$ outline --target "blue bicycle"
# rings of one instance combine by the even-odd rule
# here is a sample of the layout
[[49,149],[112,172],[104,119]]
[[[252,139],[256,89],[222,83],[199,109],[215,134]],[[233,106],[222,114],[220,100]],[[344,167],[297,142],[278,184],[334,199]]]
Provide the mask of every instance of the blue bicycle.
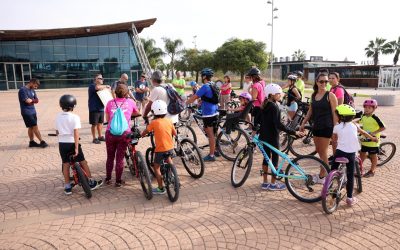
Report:
[[[253,156],[255,147],[258,147],[265,159],[267,159],[269,168],[278,180],[284,178],[287,188],[292,195],[299,200],[305,202],[316,202],[321,200],[321,193],[323,186],[323,182],[320,177],[328,176],[329,170],[328,166],[320,159],[314,156],[308,155],[300,156],[294,159],[289,158],[289,156],[267,143],[260,140],[258,135],[255,135],[250,143],[239,152],[233,164],[231,175],[231,182],[234,187],[238,187],[242,186],[249,176],[253,162]],[[273,165],[270,159],[267,155],[262,145],[264,145],[280,156],[282,160],[277,169]],[[288,162],[288,164],[284,172],[284,163]]]

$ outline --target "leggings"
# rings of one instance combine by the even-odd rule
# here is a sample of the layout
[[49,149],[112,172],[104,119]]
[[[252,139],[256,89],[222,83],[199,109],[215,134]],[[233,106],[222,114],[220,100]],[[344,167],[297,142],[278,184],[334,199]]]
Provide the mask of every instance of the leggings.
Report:
[[116,136],[111,134],[108,129],[106,132],[106,146],[107,150],[106,171],[106,177],[108,180],[111,179],[112,171],[114,167],[114,158],[116,162],[115,165],[116,178],[116,182],[121,182],[121,178],[123,170],[124,165],[123,163],[125,154],[129,141],[126,137],[127,132],[120,136]]
[[[340,157],[344,157],[348,159],[349,161],[346,165],[347,184],[346,185],[347,196],[348,198],[352,198],[353,193],[354,181],[354,177],[355,157],[355,153],[347,153],[337,149],[334,158],[335,159]],[[338,169],[340,163],[334,162],[331,169],[334,170]]]
[[[278,154],[274,152],[269,148],[265,145],[263,145],[263,147],[268,157],[271,159],[272,163],[277,170],[279,160],[279,156]],[[271,142],[265,141],[274,147],[278,149],[279,149],[279,141],[278,144],[275,140],[275,142]],[[268,163],[266,159],[264,157],[263,161],[263,165],[268,166]]]

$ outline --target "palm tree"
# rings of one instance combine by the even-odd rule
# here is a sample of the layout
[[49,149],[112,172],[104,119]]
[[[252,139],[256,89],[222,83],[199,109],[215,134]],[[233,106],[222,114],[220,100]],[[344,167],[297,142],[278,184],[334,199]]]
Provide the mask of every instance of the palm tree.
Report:
[[369,57],[373,57],[374,63],[374,65],[378,65],[379,59],[379,55],[382,54],[388,54],[392,53],[391,43],[386,43],[386,39],[380,38],[376,38],[374,42],[372,39],[369,43],[368,47],[365,48],[366,56]]
[[391,42],[390,41],[392,52],[390,52],[395,54],[393,60],[393,64],[396,66],[399,59],[400,51],[400,36],[397,41],[395,40]]
[[164,54],[164,53],[160,48],[156,47],[155,46],[155,40],[153,39],[147,39],[147,40],[142,38],[141,41],[149,62],[151,68],[153,69],[157,69],[157,66],[160,62],[161,58]]
[[171,63],[170,61],[172,73],[172,80],[174,77],[175,58],[175,57],[181,54],[183,50],[182,49],[183,42],[180,39],[172,40],[169,38],[164,37],[162,38],[165,44],[165,52],[171,59]]
[[305,51],[303,51],[299,49],[293,53],[292,56],[293,57],[298,61],[301,61],[305,59],[306,57]]

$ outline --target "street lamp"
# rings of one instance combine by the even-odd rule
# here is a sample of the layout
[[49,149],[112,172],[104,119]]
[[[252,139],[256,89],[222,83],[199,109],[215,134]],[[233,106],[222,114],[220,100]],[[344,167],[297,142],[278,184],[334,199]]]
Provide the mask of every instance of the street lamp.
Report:
[[[274,7],[274,0],[270,0],[266,3],[269,4],[271,4],[271,23],[268,23],[268,26],[271,26],[271,50],[270,57],[273,57],[273,38],[274,24],[274,19],[276,19],[279,17],[275,15],[274,16],[274,12],[278,11],[278,8]],[[272,84],[273,74],[273,58],[272,59],[270,58],[270,81]]]
[[198,35],[194,35],[193,38],[193,43],[196,50],[197,48],[196,40],[197,36]]

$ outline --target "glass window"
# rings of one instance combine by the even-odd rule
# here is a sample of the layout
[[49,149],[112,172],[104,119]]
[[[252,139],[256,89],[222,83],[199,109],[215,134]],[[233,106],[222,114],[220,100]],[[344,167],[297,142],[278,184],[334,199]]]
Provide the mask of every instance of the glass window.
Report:
[[29,41],[28,43],[29,47],[31,45],[36,46],[40,46],[41,44],[40,40],[35,40],[37,41]]
[[16,45],[16,53],[27,53],[29,52],[29,48],[28,45]]
[[75,46],[67,46],[66,48],[65,46],[66,53],[66,57],[67,61],[75,60],[76,62],[77,58],[77,50]]
[[65,43],[64,39],[56,39],[54,40],[53,41],[53,45],[56,46],[64,46],[65,45],[64,41]]
[[59,62],[65,62],[66,60],[65,54],[54,54],[54,61]]
[[128,47],[129,46],[131,42],[130,43],[130,39],[127,32],[123,32],[125,33],[121,33],[117,34],[119,35],[119,42],[120,46],[124,47]]
[[109,48],[107,47],[99,47],[99,58],[101,62],[105,62],[110,56]]
[[118,62],[119,56],[119,48],[117,47],[110,47],[110,58],[115,58]]
[[138,60],[136,54],[136,53],[133,47],[131,47],[129,48],[130,58],[130,63],[133,64],[138,64]]
[[87,47],[77,47],[77,56],[78,60],[87,60],[88,58],[88,52]]
[[120,47],[119,50],[120,59],[118,60],[121,62],[127,62],[128,64],[129,60],[129,48],[127,47]]
[[97,54],[100,52],[98,50],[100,49],[97,47],[88,47],[88,54]]
[[109,34],[109,46],[119,46],[119,42],[118,35],[117,33],[115,34]]
[[67,38],[69,39],[65,39],[65,45],[68,46],[76,46],[76,39],[74,38]]
[[65,54],[65,47],[63,46],[54,46],[54,54]]
[[41,52],[41,46],[30,45],[29,48],[30,61],[42,61]]
[[76,42],[77,46],[86,46],[88,45],[88,41],[87,37],[78,37],[80,38],[76,38]]
[[53,45],[53,41],[51,40],[41,40],[41,45],[44,46],[52,46]]
[[15,45],[5,44],[2,45],[3,56],[6,57],[15,57],[16,51],[15,47],[16,47]]
[[4,69],[4,64],[0,63],[0,80],[5,80],[6,79]]
[[100,35],[102,36],[98,36],[99,46],[109,46],[108,39],[108,35]]
[[42,52],[42,58],[44,62],[49,62],[54,61],[54,59],[53,46],[45,46],[41,48]]
[[98,37],[99,36],[90,36],[92,37],[88,37],[88,46],[99,46]]
[[[0,41],[0,56],[1,58],[3,54],[2,53],[2,46]],[[1,60],[1,59],[0,58],[0,60]]]
[[15,41],[14,43],[17,45],[28,45],[28,41]]

